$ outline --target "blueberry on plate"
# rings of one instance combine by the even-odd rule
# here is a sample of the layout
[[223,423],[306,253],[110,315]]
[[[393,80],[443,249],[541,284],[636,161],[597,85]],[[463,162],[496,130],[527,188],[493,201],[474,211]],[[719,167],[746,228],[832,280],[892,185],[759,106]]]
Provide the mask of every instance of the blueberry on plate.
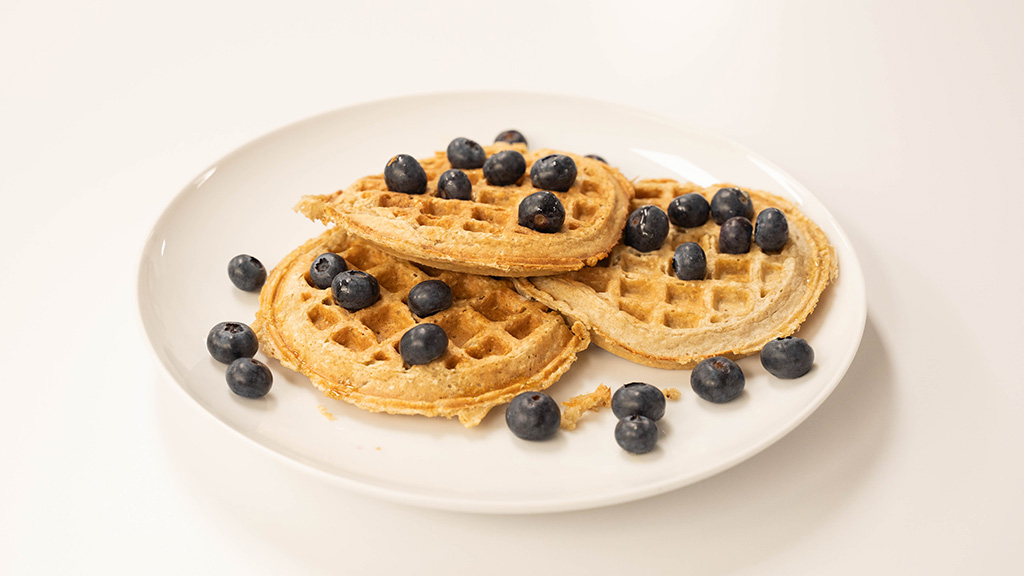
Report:
[[258,398],[266,395],[271,390],[273,379],[272,373],[268,367],[260,361],[250,358],[238,358],[231,363],[226,370],[226,380],[231,391],[240,396],[248,398]]
[[562,192],[568,191],[575,181],[577,174],[577,167],[575,162],[571,157],[561,154],[551,154],[541,158],[534,163],[530,172],[531,182],[534,187],[541,189]]
[[613,395],[611,401],[611,407],[614,415],[620,419],[633,415],[643,415],[653,421],[661,420],[665,412],[666,400],[661,390],[649,384],[641,382],[633,382],[620,387]]
[[409,291],[407,302],[411,312],[421,318],[433,315],[451,307],[453,302],[453,294],[451,289],[443,280],[433,279],[418,283]]
[[496,143],[503,142],[512,144],[519,143],[526,145],[527,141],[523,135],[518,130],[507,130],[498,134],[494,141]]
[[601,162],[607,165],[607,161],[602,157],[598,155],[594,154],[589,154],[584,157],[589,158],[590,158]]
[[511,432],[519,438],[532,441],[538,441],[550,438],[557,432],[560,426],[561,414],[558,404],[549,396],[542,392],[522,392],[514,397],[505,412],[506,423]]
[[403,334],[399,343],[399,352],[404,362],[413,365],[427,364],[441,357],[446,351],[448,344],[448,338],[443,328],[437,324],[425,323],[415,325]]
[[336,275],[332,281],[332,293],[335,303],[349,311],[356,311],[367,307],[375,303],[379,296],[379,285],[375,277],[365,272],[353,270],[347,270]]
[[676,277],[682,280],[703,280],[706,275],[707,262],[705,252],[697,243],[691,242],[686,242],[679,245],[675,250],[671,263],[671,268]]
[[782,250],[788,240],[788,222],[784,213],[776,207],[770,207],[761,211],[757,216],[754,231],[754,241],[764,252],[777,252]]
[[702,361],[691,371],[691,387],[698,396],[705,400],[715,403],[725,403],[733,400],[741,394],[745,385],[745,377],[739,366],[733,361],[721,356],[716,356]]
[[674,198],[668,206],[667,215],[672,224],[684,228],[695,228],[706,223],[710,214],[710,205],[702,195],[697,193],[688,193]]
[[760,354],[761,364],[767,371],[778,378],[787,379],[799,378],[809,372],[814,362],[814,353],[812,348],[804,339],[796,337],[785,337],[768,342],[763,348]]
[[400,154],[391,158],[385,167],[384,176],[386,185],[389,191],[411,194],[422,194],[426,191],[427,179],[425,171],[415,158],[406,154]]
[[483,174],[488,183],[497,186],[505,186],[515,184],[526,171],[526,162],[522,154],[515,150],[502,150],[488,157],[483,166]]
[[438,181],[438,196],[446,199],[471,200],[472,184],[468,177],[462,170],[456,169],[451,169],[443,172]]
[[641,415],[631,415],[620,419],[615,428],[615,438],[620,447],[633,454],[644,454],[650,452],[655,448],[658,438],[658,429],[655,421]]
[[559,231],[564,223],[565,215],[565,210],[560,200],[551,192],[542,190],[529,195],[522,200],[518,208],[518,225],[543,233],[554,233]]
[[645,205],[633,211],[629,216],[625,227],[624,236],[625,244],[641,252],[648,252],[656,250],[661,247],[669,231],[669,221],[667,216],[661,208],[653,205]]
[[474,141],[463,137],[459,137],[452,140],[447,149],[447,157],[452,167],[459,169],[472,169],[481,168],[484,164],[487,155],[481,145]]
[[733,217],[740,216],[746,217],[748,220],[753,218],[753,203],[748,193],[737,188],[722,188],[717,191],[710,202],[710,211],[712,216],[717,224],[722,225],[728,220]]
[[753,226],[747,218],[740,216],[736,216],[726,221],[722,226],[720,230],[719,241],[719,252],[726,254],[743,254],[748,253],[750,249],[753,230]]
[[258,341],[256,335],[250,327],[240,322],[221,322],[214,326],[208,334],[206,342],[207,348],[212,357],[217,361],[228,364],[239,358],[246,357],[252,357],[258,351]]
[[330,287],[335,276],[340,273],[347,270],[347,264],[341,256],[334,253],[329,252],[318,255],[311,264],[309,272],[311,281],[314,286],[319,289],[326,289]]
[[244,291],[258,291],[263,285],[266,279],[267,275],[266,269],[260,261],[254,257],[246,254],[242,254],[230,259],[228,266],[228,274],[231,281],[236,287]]

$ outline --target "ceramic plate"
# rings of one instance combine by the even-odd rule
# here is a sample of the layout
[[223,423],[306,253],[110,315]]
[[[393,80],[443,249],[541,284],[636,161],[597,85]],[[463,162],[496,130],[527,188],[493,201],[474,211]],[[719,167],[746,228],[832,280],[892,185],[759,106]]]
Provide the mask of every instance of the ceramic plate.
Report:
[[[407,97],[349,107],[299,122],[258,139],[213,164],[178,194],[156,223],[141,257],[138,284],[140,318],[156,359],[176,385],[223,425],[291,462],[349,488],[399,502],[453,510],[502,513],[542,512],[596,507],[642,498],[691,484],[741,462],[778,440],[812,413],[836,387],[856,353],[864,327],[866,306],[863,276],[850,242],[823,205],[807,190],[767,160],[726,139],[642,112],[593,100],[520,93],[459,93]],[[689,387],[689,371],[662,370],[636,365],[592,346],[549,392],[559,402],[604,383],[614,389],[633,380],[681,390],[682,398],[669,402],[656,451],[639,457],[623,452],[612,437],[616,420],[609,409],[587,415],[574,432],[559,432],[554,440],[532,444],[515,438],[505,427],[502,408],[494,409],[479,428],[465,429],[456,421],[368,413],[320,395],[306,380],[259,353],[276,375],[273,389],[265,399],[247,400],[231,394],[224,381],[224,366],[211,359],[205,348],[206,333],[221,320],[252,322],[258,297],[235,289],[225,274],[228,260],[241,252],[256,256],[269,268],[296,246],[324,229],[291,210],[301,195],[336,191],[363,175],[381,172],[388,159],[401,152],[424,158],[461,135],[485,144],[509,127],[523,132],[532,146],[599,154],[630,178],[671,177],[704,185],[728,181],[790,197],[824,229],[836,248],[841,274],[799,333],[815,347],[816,366],[808,376],[790,382],[769,377],[755,356],[739,361],[747,377],[746,391],[736,402],[715,406],[696,397]]]

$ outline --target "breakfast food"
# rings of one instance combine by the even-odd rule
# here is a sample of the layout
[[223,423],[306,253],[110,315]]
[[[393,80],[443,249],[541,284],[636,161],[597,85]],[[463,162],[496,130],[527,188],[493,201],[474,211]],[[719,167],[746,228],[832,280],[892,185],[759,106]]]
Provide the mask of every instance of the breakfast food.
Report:
[[[588,326],[594,343],[622,357],[646,365],[665,368],[691,368],[703,359],[717,356],[736,358],[757,352],[767,341],[792,334],[814,309],[824,288],[838,275],[834,250],[823,232],[792,203],[769,193],[721,185],[706,188],[670,180],[641,180],[633,183],[636,195],[631,207],[634,213],[647,204],[669,212],[669,220],[681,221],[683,209],[670,207],[678,197],[696,193],[710,204],[710,210],[691,222],[694,227],[682,228],[673,223],[663,242],[645,252],[621,242],[601,264],[554,276],[514,279],[517,290]],[[726,254],[718,246],[723,225],[733,219],[745,219],[770,207],[778,208],[787,221],[787,239],[781,251],[769,251],[747,241],[747,248],[729,246],[737,254]],[[677,254],[677,249],[690,241],[703,252],[703,263],[692,246]],[[703,204],[692,197],[686,204],[698,212]],[[633,223],[629,223],[646,239],[644,222]],[[703,266],[705,273],[690,277]],[[644,239],[641,248],[650,248]]]
[[[344,190],[329,194],[303,197],[295,208],[311,219],[345,227],[349,233],[398,258],[445,270],[505,277],[539,276],[561,273],[593,265],[606,256],[620,238],[634,191],[619,171],[598,160],[551,150],[527,151],[525,144],[500,143],[480,148],[456,138],[448,149],[419,162],[407,155],[394,156],[383,174],[362,178]],[[463,181],[460,172],[470,184],[468,194]]]
[[[264,353],[279,360],[285,366],[305,375],[324,394],[372,411],[456,418],[466,427],[477,425],[492,407],[505,403],[521,392],[543,390],[555,382],[575,362],[576,354],[590,343],[587,331],[581,324],[567,325],[561,315],[515,293],[509,281],[429,268],[401,260],[379,250],[337,226],[296,248],[272,270],[260,295],[260,307],[253,325]],[[336,303],[333,289],[316,287],[310,276],[311,265],[324,253],[338,254],[347,264],[347,271],[358,271],[375,280],[379,290],[373,303],[350,312]],[[421,364],[404,361],[409,351],[403,338],[412,328],[436,325],[447,341],[439,357]],[[450,305],[421,320],[408,306],[410,290],[423,282],[437,280],[449,286],[453,297]],[[436,329],[431,329],[416,346],[417,361],[435,351]]]

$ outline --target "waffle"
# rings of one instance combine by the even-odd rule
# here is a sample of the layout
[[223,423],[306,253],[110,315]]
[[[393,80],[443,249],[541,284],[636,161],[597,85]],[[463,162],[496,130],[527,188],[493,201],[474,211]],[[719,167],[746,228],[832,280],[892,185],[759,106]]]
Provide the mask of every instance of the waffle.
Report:
[[[789,201],[761,191],[749,190],[756,212],[773,205],[785,213],[789,226],[789,241],[779,254],[766,254],[753,242],[749,254],[724,254],[717,252],[719,226],[711,219],[701,227],[684,230],[673,225],[661,249],[644,254],[620,243],[601,265],[555,276],[514,280],[517,290],[588,326],[594,342],[608,351],[635,362],[660,368],[691,368],[702,359],[719,355],[736,358],[756,352],[768,341],[792,334],[814,309],[823,290],[838,274],[835,252],[824,233]],[[650,203],[665,209],[675,196],[696,191],[709,200],[723,184],[705,188],[664,179],[634,181],[635,195],[631,209]],[[705,280],[685,281],[676,278],[670,266],[675,247],[690,240],[702,246],[707,256],[707,274]]]
[[437,196],[437,181],[442,173],[451,168],[445,152],[437,152],[434,157],[420,161],[428,177],[427,192],[421,196],[388,191],[382,174],[362,178],[345,190],[322,196],[305,196],[295,208],[311,219],[343,225],[354,235],[395,256],[425,265],[452,271],[508,277],[556,274],[595,264],[609,253],[620,237],[633,193],[631,185],[618,171],[597,160],[569,154],[576,162],[578,175],[570,190],[556,194],[565,207],[566,217],[561,230],[555,233],[542,233],[518,225],[518,205],[523,198],[538,190],[531,185],[529,175],[533,162],[555,151],[549,150],[527,151],[524,145],[500,144],[484,147],[488,155],[510,147],[523,153],[527,163],[526,172],[517,185],[495,186],[486,183],[481,169],[464,169],[472,184],[472,200],[443,199]]
[[[336,227],[296,248],[274,268],[260,294],[260,306],[253,324],[263,351],[287,367],[307,376],[326,396],[340,399],[370,411],[456,418],[466,427],[477,425],[492,407],[510,401],[518,392],[545,389],[556,381],[575,360],[577,352],[587,347],[590,339],[583,325],[567,326],[562,316],[515,293],[508,281],[425,268],[391,257]],[[405,366],[398,350],[400,337],[417,322],[405,303],[410,288],[421,281],[435,278],[443,280],[453,289],[454,305],[424,320],[444,327],[450,344],[442,357],[426,365]],[[319,254],[330,251],[340,254],[351,268],[372,274],[380,284],[380,298],[374,305],[351,313],[334,304],[330,289],[316,289],[309,280],[308,267]]]

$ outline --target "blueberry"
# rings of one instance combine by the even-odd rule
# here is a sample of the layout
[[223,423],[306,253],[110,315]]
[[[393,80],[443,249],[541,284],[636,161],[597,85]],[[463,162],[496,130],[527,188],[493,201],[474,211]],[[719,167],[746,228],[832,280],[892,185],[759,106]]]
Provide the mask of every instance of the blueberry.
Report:
[[497,135],[494,141],[496,143],[502,142],[511,143],[521,143],[526,145],[527,141],[523,135],[517,130],[506,130]]
[[594,154],[589,154],[584,157],[600,161],[601,162],[607,164],[607,161],[602,157],[598,155]]
[[266,395],[271,390],[273,379],[272,373],[266,365],[259,361],[251,358],[238,358],[231,363],[226,370],[226,380],[231,391],[240,396],[248,398],[258,398]]
[[560,230],[565,218],[565,210],[560,200],[551,192],[541,190],[529,195],[521,201],[518,210],[518,221],[519,225],[544,233],[553,233]]
[[411,365],[418,365],[427,364],[441,357],[446,351],[448,344],[448,338],[443,328],[435,323],[416,324],[402,335],[399,345],[399,351],[403,361]]
[[676,277],[682,280],[701,280],[705,279],[707,263],[705,252],[697,243],[691,242],[681,243],[676,249],[671,262],[671,267]]
[[649,252],[660,248],[669,231],[669,221],[667,216],[661,208],[653,205],[645,205],[633,211],[627,221],[624,234],[624,240],[625,244],[642,252]]
[[484,164],[487,155],[481,145],[474,141],[463,137],[459,137],[451,141],[447,148],[447,157],[452,167],[460,169],[472,169],[481,168]]
[[379,296],[379,284],[373,276],[363,271],[347,270],[335,276],[332,282],[332,294],[335,302],[340,306],[350,311],[356,311],[367,307],[375,303]]
[[227,364],[240,357],[252,357],[258,351],[258,341],[256,335],[249,326],[238,322],[221,322],[213,327],[208,334],[206,342],[207,348],[212,357],[218,361]]
[[537,188],[561,192],[568,191],[575,181],[577,174],[576,162],[568,156],[560,154],[550,154],[536,161],[531,168],[530,175],[532,185]]
[[788,240],[788,224],[785,214],[777,208],[770,207],[763,210],[758,214],[754,231],[754,240],[761,249],[767,252],[777,252],[782,250]]
[[325,289],[331,287],[334,277],[338,274],[347,270],[347,265],[344,259],[339,255],[334,253],[328,252],[319,255],[312,263],[309,270],[310,279],[315,287],[319,289]]
[[641,382],[634,382],[625,385],[617,390],[613,395],[611,401],[611,407],[614,415],[620,419],[633,415],[643,415],[653,421],[661,420],[665,412],[666,400],[664,395],[657,387]]
[[412,156],[405,154],[395,155],[387,164],[384,173],[386,185],[389,191],[411,194],[422,194],[426,191],[427,181],[426,173],[418,161]]
[[694,368],[691,374],[691,387],[698,396],[705,400],[715,403],[725,403],[735,399],[742,393],[745,385],[745,377],[739,366],[733,361],[721,356],[716,356],[702,361]]
[[737,188],[722,188],[716,192],[710,203],[710,211],[712,216],[717,224],[721,225],[729,219],[736,216],[743,216],[749,219],[753,219],[753,203],[748,193]]
[[537,441],[548,439],[554,435],[559,429],[561,420],[560,406],[544,392],[522,392],[513,398],[505,413],[506,424],[515,436],[524,440]]
[[615,428],[615,438],[620,447],[633,454],[644,454],[650,452],[655,448],[658,438],[658,429],[655,421],[641,415],[631,415],[619,420]]
[[706,199],[701,195],[696,193],[689,193],[674,198],[668,206],[667,215],[672,224],[684,228],[694,228],[702,225],[706,223],[710,214],[710,206]]
[[748,253],[750,249],[753,229],[753,226],[747,218],[740,216],[736,216],[726,221],[722,226],[720,230],[719,243],[719,252],[726,254],[741,254]]
[[522,154],[514,150],[504,150],[494,154],[487,158],[483,166],[483,174],[488,183],[497,186],[505,186],[515,184],[526,171],[526,162]]
[[453,305],[453,294],[451,288],[441,280],[434,279],[421,282],[412,287],[408,295],[408,305],[413,314],[421,318],[426,317],[447,309]]
[[236,287],[244,291],[258,291],[263,285],[266,279],[267,275],[266,269],[260,261],[254,257],[245,254],[241,254],[231,259],[228,265],[228,274],[231,281]]
[[767,371],[778,378],[789,379],[798,378],[808,373],[814,363],[814,353],[812,348],[804,339],[796,337],[785,337],[768,342],[763,348],[760,355],[761,364]]
[[471,200],[472,184],[468,177],[462,170],[456,169],[451,169],[443,172],[438,181],[438,196],[446,199]]

